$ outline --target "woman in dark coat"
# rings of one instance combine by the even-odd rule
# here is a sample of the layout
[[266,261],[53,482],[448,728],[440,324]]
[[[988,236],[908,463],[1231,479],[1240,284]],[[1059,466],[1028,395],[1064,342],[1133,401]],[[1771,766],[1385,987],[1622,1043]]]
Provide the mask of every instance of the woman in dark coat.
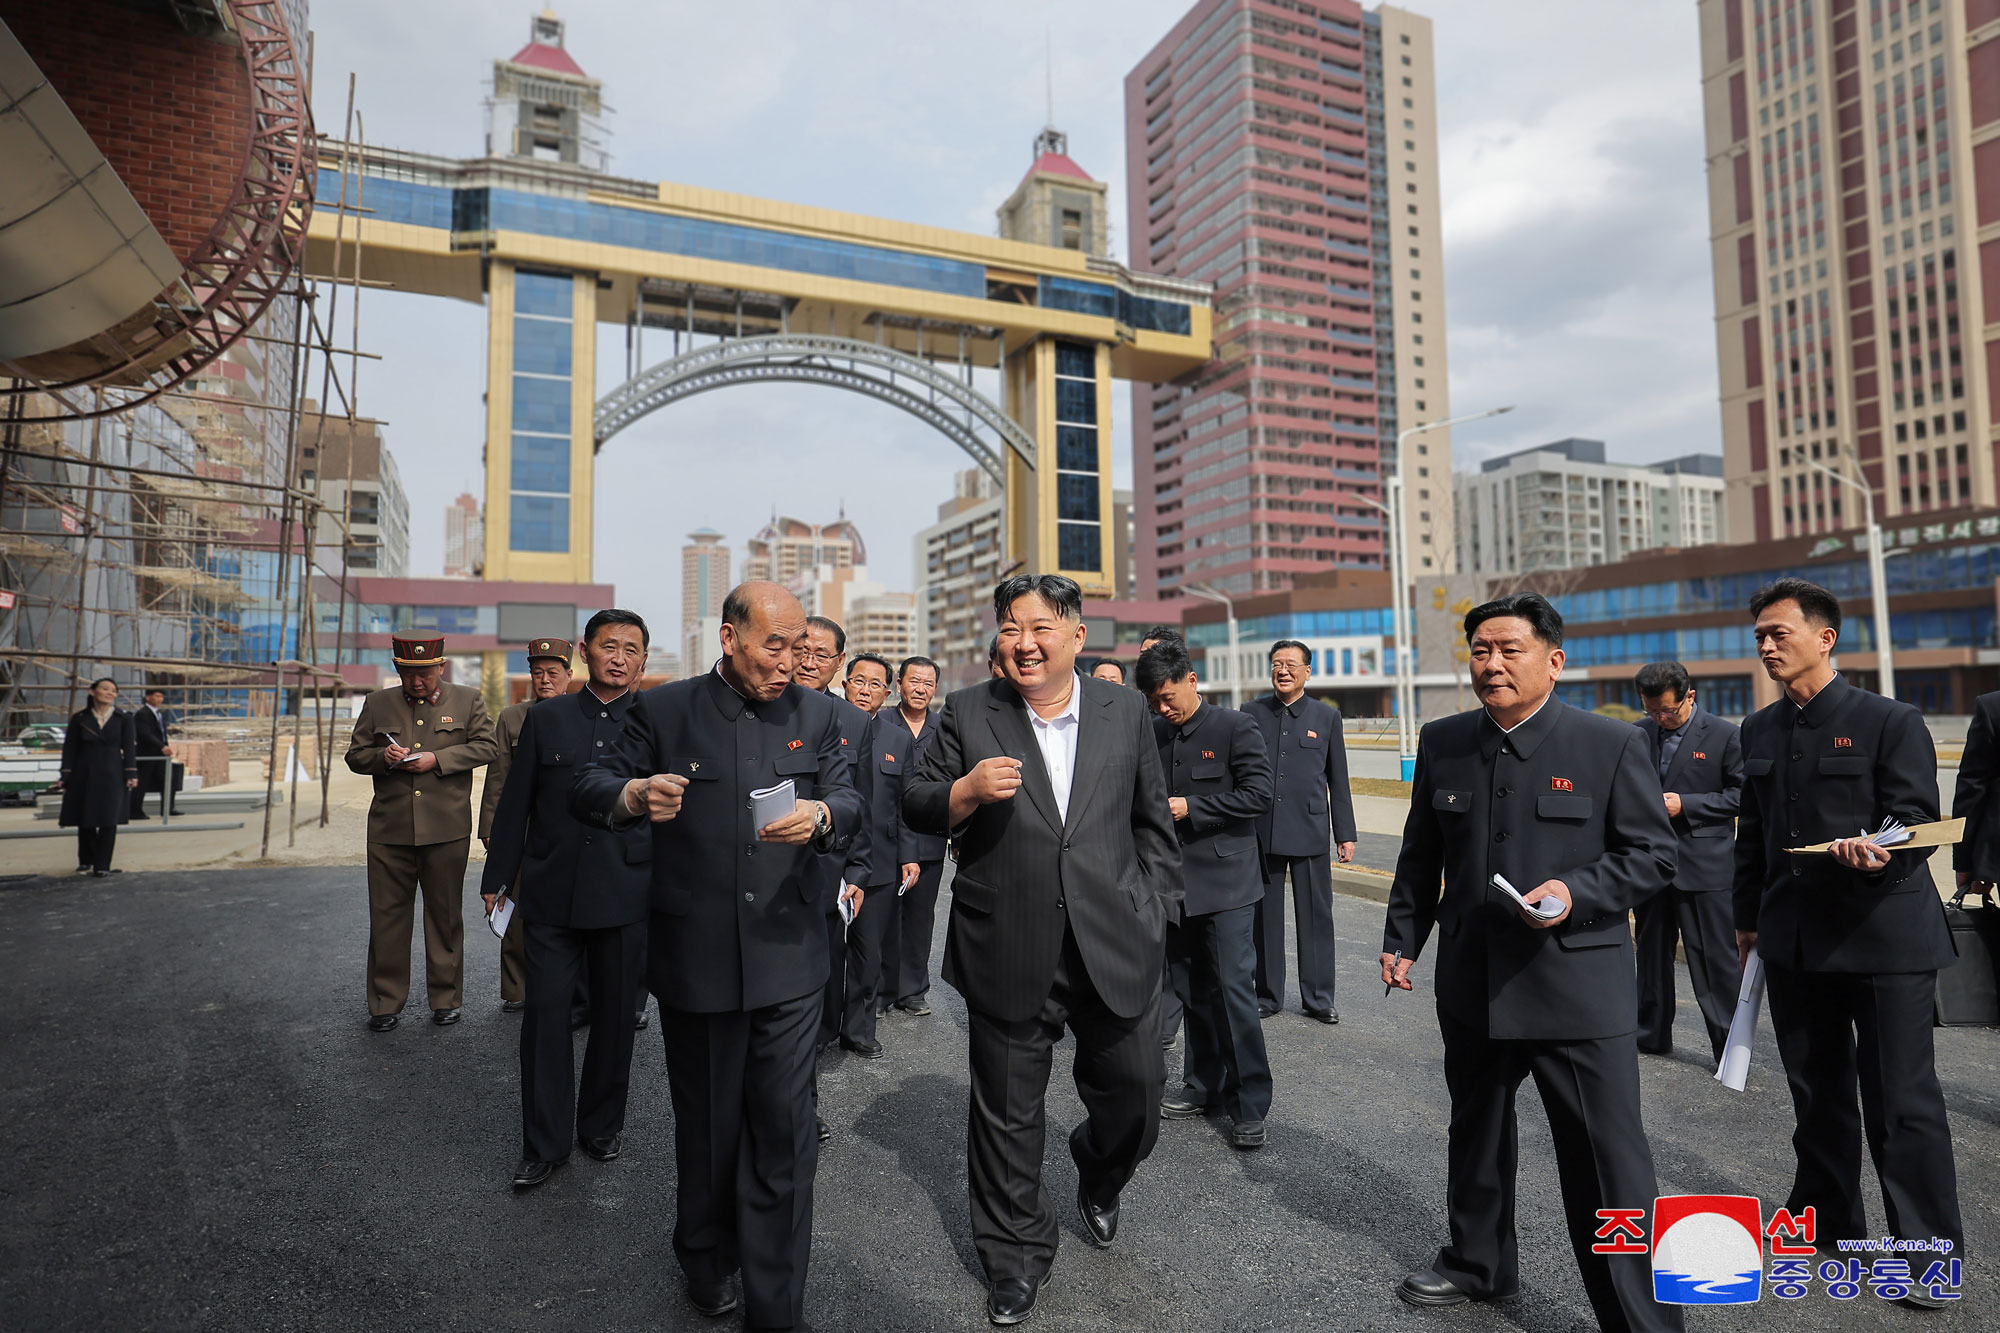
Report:
[[133,717],[116,709],[118,686],[108,676],[92,683],[88,705],[72,715],[67,728],[61,764],[62,799],[58,826],[78,828],[79,872],[101,877],[113,872],[110,867],[117,826],[128,822],[131,790],[138,785]]

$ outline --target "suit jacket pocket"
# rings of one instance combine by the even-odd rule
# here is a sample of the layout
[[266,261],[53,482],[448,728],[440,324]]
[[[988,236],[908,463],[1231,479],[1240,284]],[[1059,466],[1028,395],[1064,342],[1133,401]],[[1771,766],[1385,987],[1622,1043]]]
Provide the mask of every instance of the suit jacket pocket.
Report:
[[996,905],[998,893],[993,887],[968,879],[962,874],[954,879],[951,890],[955,910],[962,910],[973,916],[989,916]]
[[1201,760],[1193,763],[1190,770],[1191,781],[1224,781],[1228,775],[1228,766],[1226,760]]
[[1690,835],[1699,838],[1716,838],[1733,836],[1734,829],[1731,823],[1697,825],[1690,828]]
[[1818,770],[1822,775],[1843,776],[1862,776],[1871,772],[1873,765],[1872,757],[1864,755],[1840,755],[1821,757],[1818,761]]
[[1433,792],[1432,808],[1439,811],[1460,814],[1471,813],[1471,795],[1469,791],[1440,789]]
[[1548,792],[1537,794],[1536,810],[1539,818],[1568,821],[1585,821],[1591,817],[1593,806],[1592,798],[1573,794]]
[[1223,858],[1243,855],[1255,850],[1257,843],[1254,836],[1224,835],[1212,839],[1216,856]]
[[1751,758],[1745,760],[1745,772],[1748,777],[1761,777],[1768,776],[1773,769],[1774,761],[1768,758]]
[[819,759],[816,753],[803,749],[781,755],[774,761],[773,770],[779,777],[792,779],[798,796],[803,799],[812,796],[814,785],[819,769]]
[[710,782],[719,780],[721,776],[720,768],[714,761],[702,756],[685,755],[669,758],[667,771],[687,778],[692,782]]
[[1564,949],[1577,950],[1615,946],[1630,937],[1630,930],[1625,917],[1622,913],[1612,917],[1594,918],[1581,924],[1567,923],[1558,929],[1558,942]]

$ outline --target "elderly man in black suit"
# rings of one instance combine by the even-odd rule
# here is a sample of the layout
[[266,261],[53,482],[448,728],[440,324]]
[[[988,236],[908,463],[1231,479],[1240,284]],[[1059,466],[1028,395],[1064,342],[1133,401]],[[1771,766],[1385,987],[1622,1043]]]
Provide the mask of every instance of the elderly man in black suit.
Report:
[[[1870,1236],[1861,1198],[1860,1163],[1864,1133],[1880,1179],[1888,1233],[1906,1240],[1950,1239],[1961,1254],[1963,1237],[1950,1132],[1934,1062],[1932,1020],[1937,970],[1957,961],[1924,849],[1890,852],[1854,835],[1893,818],[1910,827],[1938,819],[1935,747],[1917,708],[1854,687],[1832,667],[1842,610],[1830,591],[1802,579],[1786,578],[1758,590],[1751,603],[1760,660],[1784,695],[1746,720],[1741,733],[1746,777],[1735,849],[1734,910],[1739,950],[1756,948],[1764,965],[1772,1024],[1794,1102],[1796,1173],[1786,1208],[1814,1210],[1819,1244]],[[1787,848],[1832,841],[1830,855],[1792,855]],[[1928,1306],[1946,1299],[1919,1288],[1907,1299]]]
[[1671,886],[1634,908],[1638,973],[1639,1050],[1653,1055],[1670,1053],[1676,1004],[1674,973],[1676,937],[1685,954],[1693,990],[1716,1060],[1720,1060],[1740,989],[1741,969],[1735,949],[1731,889],[1734,872],[1733,835],[1744,781],[1740,729],[1698,706],[1690,678],[1683,664],[1669,661],[1647,664],[1634,678],[1647,717],[1639,723],[1662,783],[1663,800],[1678,839],[1677,869]]
[[[572,1133],[595,1161],[613,1161],[620,1155],[635,1025],[624,1018],[641,1006],[653,835],[641,822],[614,830],[602,815],[586,820],[572,815],[569,804],[576,773],[620,738],[644,664],[649,636],[643,619],[628,610],[609,609],[595,613],[586,626],[581,654],[589,675],[584,689],[542,700],[524,713],[494,817],[481,890],[489,914],[504,896],[515,898],[523,950],[526,1011],[519,1036],[524,1147],[512,1183],[521,1190],[540,1185],[569,1156]],[[587,997],[590,1026],[579,1093],[574,1071],[572,1010],[580,986]],[[570,659],[570,643],[542,638],[529,644],[531,659]]]
[[[861,814],[833,701],[791,679],[806,638],[806,617],[796,598],[777,584],[751,581],[732,590],[723,602],[720,659],[713,671],[646,691],[631,705],[622,737],[576,779],[571,810],[584,821],[652,822],[652,873],[647,980],[657,999],[675,1120],[677,1192],[674,1246],[695,1309],[714,1317],[738,1308],[737,1269],[749,1326],[790,1329],[802,1323],[817,1146],[811,1090],[816,1033],[828,962],[815,858],[854,833]],[[790,782],[795,790],[789,809],[759,821],[750,793]]]
[[1164,641],[1140,654],[1134,680],[1156,713],[1154,728],[1181,853],[1185,897],[1183,921],[1167,928],[1168,979],[1183,1008],[1188,1033],[1182,1088],[1162,1100],[1161,1115],[1170,1119],[1191,1119],[1221,1112],[1232,1121],[1232,1144],[1241,1150],[1262,1148],[1272,1092],[1271,1072],[1257,1006],[1253,942],[1256,905],[1267,891],[1257,860],[1256,820],[1272,803],[1271,770],[1257,724],[1244,713],[1204,705],[1192,661],[1183,645]]
[[1332,909],[1331,859],[1336,850],[1341,863],[1353,862],[1357,840],[1341,714],[1335,707],[1304,693],[1311,674],[1310,648],[1295,639],[1274,642],[1267,656],[1274,693],[1252,701],[1244,709],[1259,725],[1274,772],[1275,800],[1256,822],[1267,892],[1256,908],[1256,980],[1260,1013],[1268,1017],[1281,1009],[1285,988],[1284,885],[1289,875],[1294,911],[1301,1005],[1307,1016],[1329,1025],[1339,1023],[1335,997],[1335,931]]
[[[1628,911],[1671,881],[1676,844],[1644,740],[1636,728],[1565,705],[1553,692],[1563,664],[1561,616],[1544,598],[1528,592],[1481,604],[1465,617],[1474,689],[1482,708],[1429,723],[1420,732],[1410,811],[1389,904],[1380,960],[1384,984],[1411,990],[1410,969],[1435,925],[1440,933],[1436,994],[1451,1112],[1447,1154],[1449,1242],[1428,1268],[1405,1277],[1397,1294],[1411,1305],[1435,1306],[1506,1297],[1519,1289],[1515,1212],[1516,1090],[1532,1074],[1550,1122],[1571,1243],[1593,1311],[1605,1331],[1680,1329],[1680,1307],[1656,1302],[1647,1258],[1594,1254],[1602,1208],[1650,1210],[1658,1189],[1642,1121],[1636,1045],[1636,991]],[[1518,905],[1495,883],[1504,877],[1530,904],[1553,902],[1548,914]]]
[[1055,1254],[1059,1229],[1041,1177],[1052,1047],[1067,1026],[1077,1040],[1072,1072],[1088,1118],[1068,1136],[1079,1179],[1078,1209],[1090,1242],[1108,1246],[1117,1234],[1120,1192],[1155,1144],[1165,1073],[1158,1037],[1164,926],[1181,915],[1180,863],[1165,786],[1142,697],[1134,691],[1077,675],[1074,662],[1086,639],[1080,587],[1059,575],[1017,575],[996,588],[1001,679],[952,693],[937,723],[938,735],[904,794],[904,814],[911,828],[956,839],[958,858],[943,975],[966,999],[971,1087],[968,1172],[975,1245],[991,1285],[988,1319],[1006,1326],[1028,1318]]

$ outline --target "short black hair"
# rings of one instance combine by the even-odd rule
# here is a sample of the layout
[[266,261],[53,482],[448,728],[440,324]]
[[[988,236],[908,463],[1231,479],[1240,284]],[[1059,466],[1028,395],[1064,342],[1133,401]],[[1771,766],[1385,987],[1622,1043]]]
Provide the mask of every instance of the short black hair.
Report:
[[1098,659],[1093,663],[1089,672],[1083,674],[1094,675],[1099,668],[1108,666],[1117,671],[1120,684],[1126,683],[1127,672],[1124,664],[1115,658],[1105,657]]
[[592,616],[585,625],[583,641],[588,644],[600,629],[608,625],[635,625],[641,632],[642,646],[650,648],[649,630],[643,618],[634,612],[617,608],[608,608],[599,611]]
[[912,668],[928,667],[936,678],[941,676],[941,671],[936,661],[926,656],[914,655],[905,659],[896,669],[894,679],[900,682]]
[[813,615],[808,617],[806,622],[808,629],[817,629],[829,632],[833,635],[837,653],[844,653],[846,646],[846,635],[843,627],[837,622],[827,617],[819,615]]
[[997,662],[999,639],[997,633],[990,639],[987,657],[989,666]]
[[1294,639],[1283,639],[1273,643],[1267,654],[1267,663],[1275,660],[1276,654],[1283,649],[1297,649],[1302,656],[1305,666],[1310,669],[1313,659],[1312,650],[1304,643]]
[[1527,621],[1534,636],[1552,649],[1562,646],[1564,633],[1562,616],[1547,599],[1538,593],[1526,592],[1507,595],[1476,606],[1464,617],[1463,628],[1468,644],[1479,625],[1490,619],[1516,616]]
[[1172,642],[1185,644],[1185,637],[1179,628],[1161,623],[1149,627],[1141,637],[1142,642],[1149,641]]
[[164,688],[156,685],[145,687],[142,693],[142,698],[149,698],[153,695],[158,694],[164,697],[166,693]]
[[1676,661],[1658,661],[1643,666],[1634,676],[1634,685],[1643,698],[1670,692],[1677,703],[1685,698],[1692,687],[1690,676],[1684,666]]
[[1081,587],[1073,580],[1059,574],[1027,574],[1023,573],[1004,580],[995,588],[994,604],[997,619],[1005,621],[1017,601],[1032,594],[1050,605],[1064,621],[1081,623],[1083,615],[1083,600]]
[[880,655],[870,652],[861,652],[847,662],[847,674],[851,676],[858,665],[865,663],[874,663],[882,669],[885,687],[894,677],[890,663]]
[[1838,633],[1842,625],[1842,612],[1838,599],[1824,587],[1803,578],[1788,577],[1778,579],[1758,590],[1750,600],[1750,609],[1753,620],[1761,615],[1769,606],[1784,600],[1794,600],[1799,606],[1803,617],[1809,622],[1832,628]]
[[1172,641],[1163,641],[1143,651],[1138,659],[1134,675],[1134,683],[1141,692],[1150,695],[1169,682],[1181,680],[1194,671],[1192,660],[1184,644]]

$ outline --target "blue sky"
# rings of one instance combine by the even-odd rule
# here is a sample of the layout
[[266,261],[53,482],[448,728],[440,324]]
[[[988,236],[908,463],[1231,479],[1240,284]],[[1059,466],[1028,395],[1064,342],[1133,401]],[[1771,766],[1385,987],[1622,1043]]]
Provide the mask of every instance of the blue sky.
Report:
[[[1694,6],[1665,0],[1437,0],[1407,6],[1435,21],[1452,403],[1461,411],[1512,401],[1515,414],[1457,433],[1458,462],[1572,434],[1606,439],[1613,457],[1638,462],[1720,447]],[[1125,257],[1122,78],[1184,10],[1165,0],[1018,0],[1005,6],[876,1],[573,0],[560,6],[571,55],[606,87],[615,171],[991,234],[994,210],[1025,171],[1044,113],[1045,34],[1052,38],[1055,117],[1080,165],[1112,184],[1113,253]],[[824,521],[843,503],[867,538],[872,571],[891,586],[909,586],[911,535],[932,518],[964,456],[913,420],[868,398],[804,386],[756,386],[703,395],[650,417],[613,440],[599,458],[596,573],[667,636],[679,621],[678,548],[689,529],[714,526],[736,547],[775,510]],[[479,153],[490,64],[523,44],[533,9],[473,0],[322,0],[314,6],[316,118],[337,133],[351,69],[370,141],[456,156]],[[374,291],[363,302],[361,344],[386,358],[361,367],[361,410],[384,419],[411,498],[413,574],[441,571],[443,507],[464,488],[479,492],[485,314],[477,307]],[[622,369],[622,331],[604,328],[600,364]],[[1119,422],[1121,481],[1129,472],[1129,445]]]

